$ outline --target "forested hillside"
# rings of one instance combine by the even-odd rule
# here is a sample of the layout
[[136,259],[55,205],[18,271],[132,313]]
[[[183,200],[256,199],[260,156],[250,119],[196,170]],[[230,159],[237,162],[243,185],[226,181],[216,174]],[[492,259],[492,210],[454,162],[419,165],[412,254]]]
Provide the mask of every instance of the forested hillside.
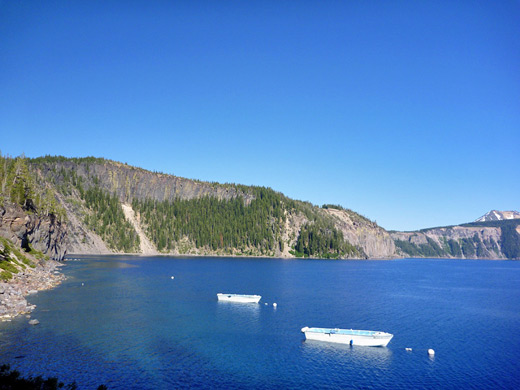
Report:
[[269,188],[228,184],[208,183],[145,170],[112,161],[95,158],[68,158],[47,156],[31,160],[31,164],[37,175],[55,188],[59,199],[71,218],[77,220],[71,240],[84,245],[88,252],[88,245],[94,243],[93,234],[100,237],[110,251],[130,253],[139,251],[139,238],[133,226],[126,220],[121,208],[122,203],[129,204],[138,217],[140,226],[159,253],[252,255],[257,256],[299,256],[332,258],[367,257],[360,245],[352,245],[335,226],[334,218],[317,207],[304,202],[292,200]]
[[139,238],[136,232],[130,223],[126,220],[120,203],[117,197],[95,186],[81,192],[81,197],[86,207],[90,211],[84,214],[84,223],[86,227],[100,235],[110,248],[126,253],[134,253],[138,252],[139,246]]
[[291,199],[269,188],[197,181],[159,172],[152,172],[125,164],[100,158],[67,158],[59,156],[47,156],[33,159],[0,157],[0,207],[2,211],[0,234],[29,252],[32,246],[54,258],[61,258],[67,250],[72,253],[142,253],[146,249],[146,253],[294,257],[335,258],[389,258],[397,256],[471,258],[520,258],[520,220],[481,222],[458,226],[428,229],[416,232],[387,232],[374,222],[338,205],[315,206],[309,203]]
[[[159,202],[150,200],[144,201],[135,200],[132,204],[133,208],[140,213],[142,220],[147,227],[147,232],[160,251],[172,251],[180,246],[186,248],[180,252],[185,252],[190,246],[207,251],[217,251],[224,254],[276,256],[282,254],[287,244],[283,239],[283,230],[287,221],[287,213],[304,213],[305,208],[269,188],[252,187],[248,188],[253,199],[246,204],[243,198],[239,197],[223,201],[213,197],[204,197],[190,200],[166,201]],[[349,256],[362,255],[361,251],[349,244],[331,222],[327,224],[316,214],[310,214],[309,221],[301,229],[297,238],[295,247],[292,251],[295,256],[302,256],[334,258]]]

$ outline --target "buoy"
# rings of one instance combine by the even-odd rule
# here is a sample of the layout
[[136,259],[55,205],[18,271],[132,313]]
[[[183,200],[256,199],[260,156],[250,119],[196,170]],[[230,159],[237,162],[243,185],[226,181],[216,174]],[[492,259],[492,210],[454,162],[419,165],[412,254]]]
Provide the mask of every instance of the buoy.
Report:
[[277,307],[277,303],[273,303],[273,307]]
[[432,349],[428,349],[428,355],[432,355],[431,356],[435,355],[435,351]]
[[406,351],[412,351],[412,348],[405,348]]
[[174,276],[171,276],[172,281],[174,278]]
[[82,286],[84,286],[84,283],[82,283]]

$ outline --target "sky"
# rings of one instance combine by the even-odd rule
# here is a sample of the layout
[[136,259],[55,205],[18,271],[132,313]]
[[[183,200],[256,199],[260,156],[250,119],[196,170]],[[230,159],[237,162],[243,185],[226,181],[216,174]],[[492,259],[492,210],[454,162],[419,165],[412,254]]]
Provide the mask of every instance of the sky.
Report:
[[308,201],[316,205],[337,204],[360,213],[388,230],[409,230],[471,222],[491,210],[520,210],[520,1],[442,1],[282,1],[28,1],[0,1],[0,151],[2,155],[34,157],[48,155],[103,157],[151,170],[199,180],[270,187],[294,199]]

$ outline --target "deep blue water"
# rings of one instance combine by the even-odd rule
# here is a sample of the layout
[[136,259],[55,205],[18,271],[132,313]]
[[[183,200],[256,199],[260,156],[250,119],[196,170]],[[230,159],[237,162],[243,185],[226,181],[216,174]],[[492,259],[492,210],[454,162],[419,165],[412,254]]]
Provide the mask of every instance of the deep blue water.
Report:
[[[8,363],[25,374],[56,376],[67,384],[75,380],[81,388],[95,388],[102,383],[113,389],[167,389],[171,388],[258,389],[520,389],[520,262],[508,261],[438,260],[348,261],[307,260],[94,256],[68,262],[63,269],[68,278],[60,287],[30,297],[29,301],[38,306],[31,316],[41,321],[39,326],[30,326],[24,316],[0,325],[0,363]],[[300,329],[305,326],[350,328],[387,331],[395,335],[387,348],[355,347],[305,341]],[[235,304],[216,301],[218,292],[261,294],[260,304]],[[437,351],[433,358],[428,357],[427,348]]]

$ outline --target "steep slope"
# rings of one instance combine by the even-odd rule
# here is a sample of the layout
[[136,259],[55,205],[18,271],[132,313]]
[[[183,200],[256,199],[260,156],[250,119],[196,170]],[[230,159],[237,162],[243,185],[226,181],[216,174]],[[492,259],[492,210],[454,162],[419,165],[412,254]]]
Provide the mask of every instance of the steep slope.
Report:
[[519,213],[492,211],[482,218],[494,220],[463,225],[428,229],[415,232],[387,232],[375,223],[350,210],[334,205],[315,206],[309,203],[293,200],[269,188],[203,182],[150,171],[99,158],[69,158],[49,156],[30,160],[23,158],[1,158],[0,165],[0,234],[27,251],[34,249],[59,260],[67,253],[158,253],[181,254],[296,257],[339,258],[389,258],[402,256],[425,257],[513,259],[520,258],[520,219],[513,219]]
[[53,259],[62,259],[66,251],[66,244],[67,227],[64,221],[64,211],[58,204],[51,189],[47,186],[36,183],[35,178],[29,167],[27,160],[23,157],[13,158],[0,155],[0,235],[26,251],[37,250]]
[[328,207],[324,209],[324,212],[330,214],[335,218],[337,227],[342,231],[344,235],[350,243],[363,249],[368,258],[388,258],[395,257],[396,253],[395,243],[389,233],[375,223],[349,210]]
[[122,206],[125,216],[132,225],[136,231],[139,236],[140,242],[140,253],[147,255],[155,255],[160,254],[155,247],[145,234],[141,226],[139,217],[136,217],[135,213],[131,206],[131,205],[124,203]]
[[[345,258],[391,257],[395,250],[387,233],[374,223],[356,217],[354,212],[338,213],[288,198],[268,188],[203,182],[145,170],[117,162],[96,158],[74,159],[48,156],[31,160],[32,167],[43,184],[53,187],[68,216],[70,253],[99,253],[112,252],[218,254],[227,255],[298,256]],[[126,222],[126,234],[118,233]]]
[[426,229],[414,232],[391,232],[399,253],[404,256],[423,257],[486,259],[520,259],[520,219],[511,220],[479,222],[455,226]]
[[250,196],[235,185],[223,185],[182,178],[177,176],[149,171],[114,161],[97,158],[75,158],[53,157],[48,156],[31,160],[32,165],[36,168],[41,176],[50,180],[58,187],[65,187],[76,186],[79,182],[84,189],[94,186],[99,186],[99,188],[117,196],[122,202],[131,203],[134,199],[141,200],[171,201],[181,199],[193,199],[207,196],[219,199],[229,199],[240,196],[250,200]]
[[11,203],[5,203],[0,209],[0,236],[8,239],[19,247],[28,251],[32,249],[39,251],[53,259],[60,260],[64,257],[66,250],[65,244],[67,232],[67,226],[59,221],[54,215],[40,216],[33,213],[29,213],[22,209],[19,205]]

